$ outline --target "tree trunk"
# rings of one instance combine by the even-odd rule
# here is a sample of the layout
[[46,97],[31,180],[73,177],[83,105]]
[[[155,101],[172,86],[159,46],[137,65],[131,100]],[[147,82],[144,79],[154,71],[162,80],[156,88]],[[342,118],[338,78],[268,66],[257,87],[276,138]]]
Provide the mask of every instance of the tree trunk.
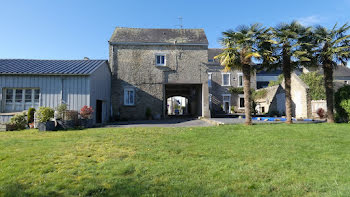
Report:
[[324,82],[326,94],[327,110],[327,122],[330,123],[334,123],[334,101],[333,82],[333,67],[331,63],[327,62],[323,64],[324,76]]
[[243,73],[244,89],[244,96],[245,114],[245,123],[246,125],[250,125],[252,124],[251,109],[251,90],[250,86],[251,82],[250,83],[251,73],[251,66],[249,65],[243,65],[243,70],[242,68]]
[[291,73],[292,69],[291,68],[290,57],[284,49],[283,54],[283,70],[285,90],[285,97],[286,115],[286,123],[288,124],[292,124],[292,104],[291,85]]

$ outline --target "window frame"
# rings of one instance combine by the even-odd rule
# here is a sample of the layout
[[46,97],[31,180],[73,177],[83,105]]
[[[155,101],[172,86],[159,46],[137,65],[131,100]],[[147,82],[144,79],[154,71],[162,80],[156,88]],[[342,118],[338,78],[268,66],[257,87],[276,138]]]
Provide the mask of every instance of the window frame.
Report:
[[[3,88],[4,97],[2,98],[5,98],[2,103],[3,109],[2,111],[7,112],[19,112],[27,110],[31,107],[36,108],[40,106],[41,97],[41,93],[40,88],[32,88],[12,87],[5,87],[7,88]],[[12,91],[12,97],[11,102],[8,101],[10,101],[7,97],[8,93],[8,89]],[[29,100],[25,98],[29,94],[26,94],[29,89],[30,91],[30,102],[26,102]],[[39,97],[38,99],[34,99],[36,90],[40,91],[39,92]],[[18,94],[20,90],[20,95],[16,95]],[[19,98],[21,98],[20,102],[19,103]]]
[[[227,86],[231,86],[231,73],[227,72],[220,73],[222,74],[222,86]],[[224,83],[224,75],[228,75],[228,84],[226,85]]]
[[[244,94],[238,94],[238,109],[245,109],[245,105]],[[241,107],[241,98],[243,98],[243,107]]]
[[211,88],[212,86],[212,73],[208,73],[208,87]]
[[[243,73],[239,72],[238,74],[237,72],[237,87],[243,87],[244,85]],[[240,77],[242,77],[242,84],[240,84]]]
[[[222,94],[222,105],[224,109],[225,107],[225,102],[228,102],[229,104],[229,111],[225,113],[227,113],[230,114],[231,112],[232,105],[231,100],[231,96],[233,95],[229,94]],[[225,97],[228,97],[228,100],[225,100]]]
[[[158,66],[166,66],[167,65],[166,54],[164,53],[156,53],[155,56],[155,65]],[[164,63],[161,63],[161,60],[159,64],[158,61],[158,57],[164,57]]]
[[[135,106],[135,100],[136,96],[135,93],[135,89],[133,88],[124,88],[124,106]],[[126,97],[129,96],[128,92],[130,92],[128,91],[133,92],[133,101],[132,103],[128,102],[130,101],[130,100],[131,99]],[[127,102],[125,101],[129,101]]]

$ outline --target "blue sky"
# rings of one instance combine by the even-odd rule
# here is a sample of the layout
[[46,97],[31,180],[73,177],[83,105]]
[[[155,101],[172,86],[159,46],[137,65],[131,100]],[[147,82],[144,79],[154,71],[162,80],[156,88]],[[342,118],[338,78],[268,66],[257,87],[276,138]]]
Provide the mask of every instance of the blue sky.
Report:
[[350,0],[295,0],[291,1],[273,0],[256,0],[248,1],[218,0],[214,1],[204,0],[142,0],[137,1],[129,0],[118,1],[92,0],[0,0],[0,58],[60,59],[80,59],[87,57],[94,59],[108,59],[108,41],[113,31],[116,26],[127,27],[162,28],[176,28],[179,23],[178,17],[183,17],[184,28],[204,28],[211,47],[220,47],[218,40],[222,31],[236,27],[241,24],[261,23],[267,26],[274,26],[281,22],[289,22],[293,20],[297,20],[306,25],[320,24],[331,28],[336,22],[342,24],[350,20]]

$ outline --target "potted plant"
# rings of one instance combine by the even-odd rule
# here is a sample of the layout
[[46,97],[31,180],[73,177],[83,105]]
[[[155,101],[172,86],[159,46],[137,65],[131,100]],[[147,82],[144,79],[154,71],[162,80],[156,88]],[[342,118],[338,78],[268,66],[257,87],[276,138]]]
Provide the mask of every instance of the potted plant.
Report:
[[36,108],[30,108],[29,107],[27,116],[28,122],[28,124],[30,128],[34,128],[34,115],[36,110],[34,109]]
[[66,110],[63,112],[62,121],[62,125],[63,129],[69,129],[74,128],[78,126],[79,126],[79,122],[78,115],[79,115],[78,111],[72,110]]
[[93,126],[93,122],[92,117],[93,111],[92,107],[89,107],[85,105],[85,106],[82,107],[80,111],[80,115],[82,119],[81,120],[81,125],[86,128],[91,128]]
[[56,108],[55,115],[55,119],[62,119],[63,117],[64,112],[67,110],[67,104],[61,104]]
[[22,130],[26,128],[27,124],[27,122],[25,114],[24,113],[22,114],[17,114],[15,115],[11,118],[9,123],[7,124],[6,125],[6,129],[7,131]]
[[40,107],[38,111],[36,113],[36,117],[39,123],[38,124],[38,129],[41,131],[52,131],[56,130],[55,126],[55,122],[54,121],[50,121],[50,119],[54,117],[54,110],[49,107]]

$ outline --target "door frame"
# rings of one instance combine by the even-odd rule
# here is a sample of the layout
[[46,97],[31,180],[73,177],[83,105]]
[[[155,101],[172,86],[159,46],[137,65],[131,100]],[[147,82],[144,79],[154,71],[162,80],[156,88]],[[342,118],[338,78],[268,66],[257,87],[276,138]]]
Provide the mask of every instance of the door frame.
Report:
[[[228,114],[232,113],[231,112],[231,94],[222,94],[222,96],[223,110]],[[229,103],[229,110],[227,113],[225,110],[226,107],[225,104],[227,102]],[[229,100],[228,101],[225,101],[224,98],[226,96],[230,97],[229,98]]]

